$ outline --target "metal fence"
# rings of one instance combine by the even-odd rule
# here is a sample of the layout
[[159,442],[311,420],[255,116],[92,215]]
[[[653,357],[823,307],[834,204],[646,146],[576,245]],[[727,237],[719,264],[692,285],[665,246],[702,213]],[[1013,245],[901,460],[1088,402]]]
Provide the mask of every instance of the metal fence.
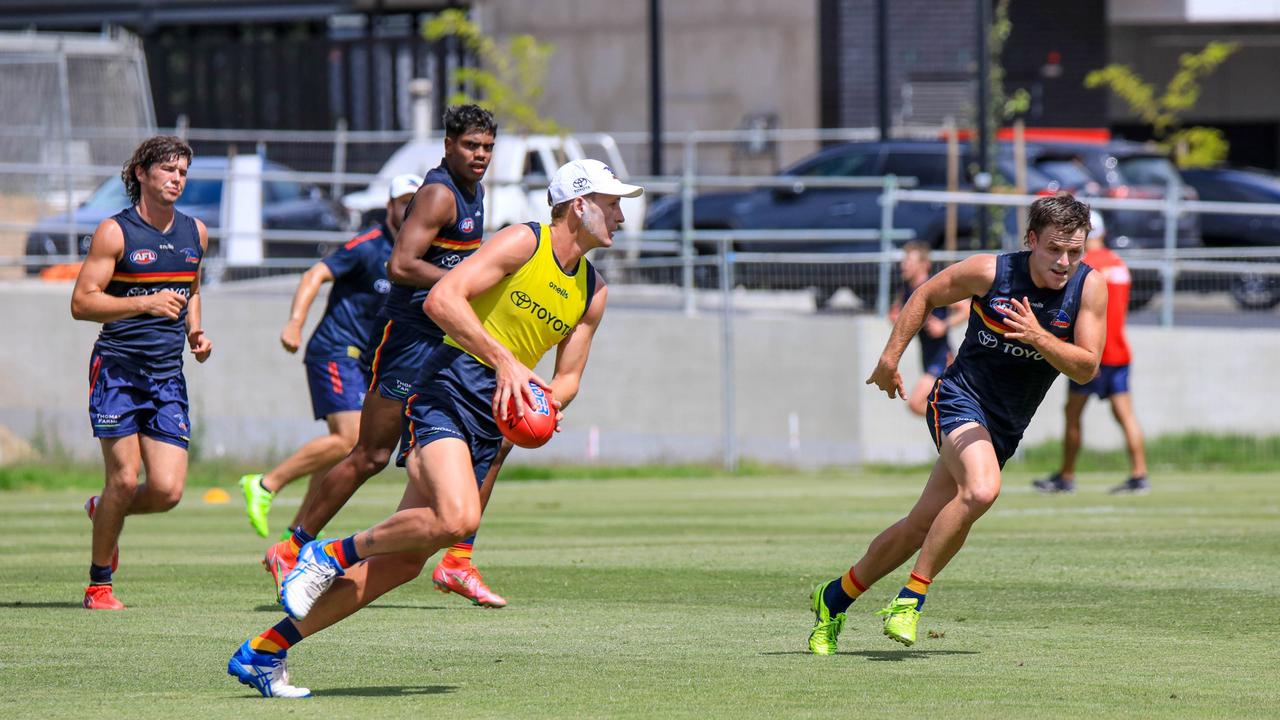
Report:
[[[1035,196],[971,192],[950,193],[913,187],[910,178],[803,177],[805,188],[847,190],[879,203],[879,223],[872,227],[821,229],[703,229],[694,224],[693,203],[705,191],[789,188],[798,180],[782,175],[714,175],[701,168],[722,165],[724,157],[752,146],[782,155],[778,147],[875,138],[875,130],[760,130],[671,133],[664,138],[683,153],[682,174],[659,177],[631,177],[648,188],[651,200],[673,194],[682,206],[679,230],[637,231],[632,217],[613,250],[596,253],[612,282],[645,288],[638,296],[658,298],[688,313],[697,312],[719,288],[778,294],[783,305],[809,312],[824,309],[884,312],[897,288],[895,264],[911,231],[894,226],[894,209],[911,205],[1025,208]],[[180,127],[168,130],[186,136],[204,157],[250,153],[279,164],[261,173],[263,183],[292,183],[329,202],[340,222],[328,228],[265,226],[261,234],[267,261],[256,266],[231,267],[216,246],[225,238],[222,227],[209,227],[215,246],[207,265],[207,282],[234,281],[301,270],[348,238],[357,229],[335,200],[372,182],[385,157],[412,137],[411,132],[286,132],[205,130]],[[1134,273],[1133,307],[1166,326],[1242,310],[1269,311],[1280,302],[1280,250],[1273,247],[1236,248],[1180,246],[1176,218],[1190,213],[1243,214],[1262,218],[1280,216],[1280,205],[1191,202],[1172,186],[1162,200],[1087,198],[1097,209],[1148,213],[1164,234],[1163,248],[1121,251]],[[96,223],[63,211],[82,202],[89,188],[119,172],[117,165],[62,158],[33,160],[15,151],[0,158],[0,175],[8,191],[0,192],[0,272],[35,274],[51,264],[73,262],[83,253]],[[75,128],[75,140],[110,140],[122,146],[136,141],[136,129]],[[1013,249],[1021,240],[1010,223],[990,249]],[[230,171],[193,170],[190,178],[232,182],[238,178]],[[1272,326],[1275,312],[1255,312],[1230,321]],[[527,175],[514,183],[535,191],[546,178]],[[947,263],[967,253],[938,253],[936,259]],[[641,137],[623,134],[618,145],[638,144]],[[0,127],[0,137],[15,137],[19,131]],[[915,134],[936,137],[937,129],[921,128]]]

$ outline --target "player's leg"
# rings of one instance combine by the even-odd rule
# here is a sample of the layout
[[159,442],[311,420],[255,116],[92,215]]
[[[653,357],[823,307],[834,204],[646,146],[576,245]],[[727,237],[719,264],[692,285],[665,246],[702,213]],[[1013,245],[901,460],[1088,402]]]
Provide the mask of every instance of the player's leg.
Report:
[[1131,470],[1130,479],[1112,491],[1134,492],[1139,493],[1148,491],[1150,487],[1145,452],[1144,437],[1133,408],[1132,399],[1130,392],[1114,393],[1110,397],[1113,416],[1121,426],[1125,436]]
[[267,537],[269,533],[268,516],[270,506],[277,492],[303,475],[322,473],[344,458],[357,441],[359,424],[368,379],[358,361],[346,359],[329,361],[310,361],[305,364],[314,418],[326,420],[328,433],[307,442],[284,461],[264,474],[242,475],[240,483],[246,502],[246,512],[251,525],[260,536]]
[[339,593],[330,599],[326,591],[334,580],[362,559],[405,552],[430,554],[471,534],[479,524],[480,501],[470,449],[464,440],[456,436],[440,438],[412,449],[408,454],[409,482],[418,489],[423,502],[400,510],[374,527],[341,540],[311,542],[302,549],[296,567],[284,581],[282,596],[286,610],[297,620],[310,619],[313,612],[319,613],[314,623],[299,624],[304,635],[332,624],[359,607],[366,594],[363,590]]
[[[473,562],[473,551],[477,533],[472,535],[450,546],[432,573],[433,587],[444,593],[453,592],[461,595],[477,606],[496,608],[505,607],[507,601],[489,588]],[[500,469],[512,447],[511,443],[504,440],[480,487],[480,499],[482,516],[490,498]]]
[[364,408],[359,417],[357,442],[345,458],[314,480],[312,491],[297,512],[290,537],[269,547],[263,559],[264,568],[272,575],[278,596],[284,579],[295,565],[299,550],[317,535],[339,511],[364,482],[385,467],[399,438],[403,405],[401,401],[383,397],[371,391],[365,399]]
[[142,435],[139,441],[146,481],[138,484],[133,503],[129,510],[129,515],[166,512],[180,503],[185,486],[188,464],[188,452],[186,446],[175,444],[165,439]]
[[118,556],[117,546],[125,518],[134,499],[142,466],[138,434],[100,439],[105,469],[104,487],[100,494],[90,498],[86,504],[92,524],[90,580],[82,604],[88,609],[123,609],[124,605],[114,598],[112,588],[112,573],[115,569]]
[[[229,661],[228,672],[243,683],[254,687],[266,697],[308,697],[311,691],[289,684],[286,665],[287,651],[305,636],[319,630],[321,616],[312,617],[305,633],[299,628],[299,624],[287,616],[259,635],[245,641]],[[388,591],[417,577],[430,555],[424,551],[375,556],[347,570],[344,576],[336,581],[326,594],[334,594],[336,607],[344,608],[348,615]],[[402,510],[425,505],[428,500],[415,483],[408,483],[398,509]],[[335,615],[329,618],[329,625],[344,617]]]
[[1082,443],[1082,414],[1090,396],[1087,386],[1077,386],[1073,382],[1069,388],[1064,410],[1063,460],[1059,470],[1044,478],[1033,480],[1033,487],[1041,492],[1050,493],[1071,493],[1075,491],[1075,479],[1076,463]]
[[400,435],[403,407],[403,400],[385,398],[377,393],[370,393],[358,422],[358,440],[347,456],[325,474],[312,503],[300,512],[298,525],[314,534],[322,530],[366,480],[381,471],[389,462]]
[[817,622],[810,635],[809,649],[816,654],[833,654],[836,649],[836,638],[842,628],[846,609],[874,583],[906,562],[921,546],[937,514],[956,496],[956,483],[940,458],[934,466],[921,496],[906,516],[883,531],[872,541],[863,556],[843,575],[818,586],[810,598]]
[[[248,475],[240,478],[246,501],[246,510],[251,524],[261,537],[267,537],[269,533],[268,516],[271,504],[276,494],[284,487],[303,475],[312,474],[311,485],[315,484],[316,477],[332,467],[346,456],[357,442],[361,413],[357,409],[329,413],[325,418],[328,434],[311,439],[284,461],[263,475]],[[309,488],[308,495],[314,495]]]
[[921,377],[915,385],[908,396],[907,400],[907,404],[910,411],[919,416],[923,416],[925,414],[928,398],[938,377],[926,371]]
[[909,646],[915,642],[917,623],[931,582],[962,547],[973,523],[989,509],[999,494],[1001,482],[1000,464],[990,435],[986,428],[976,423],[965,423],[944,436],[940,446],[940,459],[955,482],[956,493],[937,513],[924,539],[907,583],[886,608],[879,612],[885,616],[884,632],[890,638]]

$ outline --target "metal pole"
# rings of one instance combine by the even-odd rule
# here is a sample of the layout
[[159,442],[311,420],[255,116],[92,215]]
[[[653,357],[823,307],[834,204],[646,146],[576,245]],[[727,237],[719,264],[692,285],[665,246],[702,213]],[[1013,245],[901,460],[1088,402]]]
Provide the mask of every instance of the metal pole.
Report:
[[1173,306],[1176,272],[1177,222],[1181,207],[1181,185],[1176,177],[1170,177],[1167,183],[1164,214],[1164,245],[1162,275],[1162,300],[1161,325],[1166,328],[1172,328],[1174,323],[1174,313]]
[[663,85],[662,72],[661,0],[649,0],[650,106],[650,143],[651,175],[658,176],[663,174],[662,113],[662,91]]
[[694,217],[693,209],[696,154],[693,133],[686,136],[684,148],[684,169],[681,181],[681,241],[682,263],[682,285],[684,292],[684,312],[688,317],[696,313],[696,304],[693,263],[695,255],[692,238]]
[[878,277],[876,301],[876,310],[878,315],[883,316],[887,315],[889,307],[890,271],[889,253],[893,249],[892,238],[894,209],[896,205],[896,192],[897,180],[896,176],[890,175],[884,177],[883,192],[880,199],[881,205],[881,219],[880,248],[881,258],[878,265]]
[[75,215],[74,190],[70,151],[72,126],[71,119],[69,76],[66,53],[60,39],[58,43],[58,56],[57,71],[59,87],[59,99],[62,112],[58,129],[61,136],[58,143],[63,167],[63,187],[65,194],[67,225],[67,262],[75,262],[79,259],[77,231],[74,227]]
[[[988,30],[990,23],[990,0],[978,0],[977,17],[977,41],[976,46],[978,61],[976,125],[978,145],[978,162],[980,172],[989,177],[990,169],[988,149],[990,131],[989,68]],[[977,247],[983,248],[987,247],[989,229],[989,208],[985,205],[977,207]],[[988,188],[977,188],[982,192]]]
[[[345,173],[348,135],[348,124],[346,118],[338,118],[335,128],[334,147],[332,168],[335,175]],[[337,199],[341,197],[343,186],[336,177],[331,184],[330,198]]]
[[889,0],[877,0],[877,62],[878,84],[878,118],[880,137],[882,141],[888,139],[890,130],[888,52],[889,33],[888,20]]
[[727,238],[722,241],[720,256],[720,271],[722,306],[722,388],[723,466],[726,471],[736,471],[739,462],[736,438],[735,405],[735,349],[734,345],[732,293],[733,285],[733,244],[731,239]]

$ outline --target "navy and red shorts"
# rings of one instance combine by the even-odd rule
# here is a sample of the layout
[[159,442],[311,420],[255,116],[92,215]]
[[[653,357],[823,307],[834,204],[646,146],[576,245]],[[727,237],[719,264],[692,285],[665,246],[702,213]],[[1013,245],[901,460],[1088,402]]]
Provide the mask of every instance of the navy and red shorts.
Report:
[[387,320],[380,335],[381,340],[374,352],[371,364],[371,380],[368,386],[369,391],[376,390],[382,397],[393,400],[405,401],[414,392],[414,383],[433,350],[440,344],[440,340],[407,323]]
[[925,413],[927,425],[936,448],[940,450],[943,437],[962,425],[972,422],[977,423],[985,428],[990,436],[1001,469],[1015,452],[1022,437],[1022,433],[1003,432],[993,425],[991,419],[978,400],[962,390],[953,380],[938,379],[929,395]]
[[1130,366],[1126,364],[1117,366],[1111,365],[1100,365],[1099,373],[1087,383],[1081,385],[1069,380],[1069,392],[1090,395],[1095,395],[1100,399],[1106,399],[1113,395],[1127,393],[1129,392],[1129,376]]
[[496,385],[495,372],[466,353],[449,345],[440,344],[433,352],[405,406],[405,421],[402,426],[401,451],[397,461],[397,466],[404,466],[408,455],[413,449],[444,438],[457,438],[467,443],[471,456],[477,487],[481,486],[502,443],[502,436],[492,416],[492,400]]
[[318,420],[323,419],[334,413],[361,410],[369,382],[369,376],[358,360],[351,358],[341,358],[334,360],[307,360],[305,364],[314,417]]
[[89,416],[95,438],[116,438],[139,434],[185,449],[189,446],[191,431],[186,383],[182,373],[166,377],[155,378],[141,370],[95,353],[91,357],[89,403]]

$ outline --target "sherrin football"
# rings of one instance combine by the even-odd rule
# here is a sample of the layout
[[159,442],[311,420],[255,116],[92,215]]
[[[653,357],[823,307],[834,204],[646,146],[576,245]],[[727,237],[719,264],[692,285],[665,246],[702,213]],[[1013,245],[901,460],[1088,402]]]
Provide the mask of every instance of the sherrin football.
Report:
[[526,403],[524,417],[517,417],[513,400],[508,400],[507,417],[505,421],[495,415],[495,421],[503,435],[514,444],[526,448],[537,448],[547,443],[556,431],[556,413],[550,392],[533,382],[529,382],[533,397],[532,404]]

